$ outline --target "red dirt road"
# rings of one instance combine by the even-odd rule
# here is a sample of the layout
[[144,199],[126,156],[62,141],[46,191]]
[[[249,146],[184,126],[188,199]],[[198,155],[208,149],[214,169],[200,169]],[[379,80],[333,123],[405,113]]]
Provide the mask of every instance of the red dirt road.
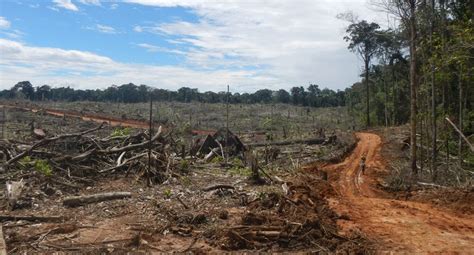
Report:
[[[426,253],[474,253],[474,215],[460,215],[423,203],[390,199],[383,198],[383,192],[375,188],[376,180],[374,176],[377,172],[385,171],[384,164],[380,154],[381,144],[381,139],[378,135],[369,133],[357,133],[357,137],[360,139],[354,151],[341,163],[325,166],[325,170],[339,178],[333,183],[340,195],[340,199],[330,201],[333,208],[338,212],[349,216],[351,220],[338,220],[345,234],[352,231],[359,231],[380,244],[383,251]],[[360,169],[360,158],[366,155],[366,174],[362,175]]]
[[[90,121],[100,123],[104,122],[111,126],[116,127],[127,127],[141,129],[149,129],[149,122],[131,119],[126,119],[113,117],[109,116],[90,113],[85,113],[73,111],[60,110],[56,109],[40,108],[34,108],[18,105],[0,104],[0,107],[4,107],[14,109],[18,109],[27,111],[36,112],[42,111],[47,114],[60,117],[70,117],[82,119],[84,121]],[[213,130],[192,130],[192,133],[198,135],[211,135],[216,132]]]

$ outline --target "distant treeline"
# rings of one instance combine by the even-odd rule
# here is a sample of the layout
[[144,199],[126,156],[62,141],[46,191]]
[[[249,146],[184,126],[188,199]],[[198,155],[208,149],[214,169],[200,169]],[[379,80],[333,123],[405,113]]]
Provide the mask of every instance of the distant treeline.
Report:
[[345,106],[345,91],[335,91],[326,88],[320,89],[318,85],[310,85],[305,89],[303,86],[291,88],[290,92],[283,89],[275,91],[267,89],[262,89],[252,93],[205,92],[199,92],[196,88],[183,87],[175,91],[150,87],[145,85],[136,85],[132,83],[126,84],[119,86],[113,85],[105,89],[88,90],[75,89],[68,87],[53,88],[48,85],[44,85],[35,87],[28,81],[19,82],[10,89],[0,91],[0,98],[9,99],[21,98],[36,101],[44,101],[48,100],[57,101],[91,101],[114,102],[132,103],[145,102],[149,101],[150,96],[156,101],[198,102],[209,103],[224,103],[228,101],[233,104],[238,103],[250,104],[257,103],[280,103],[316,107],[324,107]]

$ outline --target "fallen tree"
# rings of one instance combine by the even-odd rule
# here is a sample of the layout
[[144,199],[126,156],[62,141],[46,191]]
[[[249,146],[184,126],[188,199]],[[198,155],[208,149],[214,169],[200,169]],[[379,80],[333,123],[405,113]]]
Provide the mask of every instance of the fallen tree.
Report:
[[253,147],[272,146],[279,146],[295,144],[305,144],[310,145],[328,143],[330,139],[335,139],[333,138],[311,138],[307,139],[299,139],[284,141],[267,142],[253,143],[249,143],[245,145],[248,147]]
[[66,206],[73,207],[80,206],[92,203],[96,203],[104,201],[119,199],[127,198],[131,197],[131,193],[129,192],[111,192],[107,193],[102,193],[90,195],[78,196],[66,197],[63,201],[63,205]]
[[104,124],[97,127],[75,133],[57,135],[45,138],[35,143],[11,140],[0,140],[0,152],[6,159],[3,168],[13,167],[26,170],[35,170],[48,176],[52,175],[54,171],[66,172],[69,178],[73,173],[101,174],[127,168],[127,173],[133,170],[140,177],[144,177],[149,184],[163,181],[165,173],[174,168],[173,161],[169,157],[174,157],[172,152],[175,145],[174,141],[163,135],[161,125],[153,136],[142,130],[135,134],[117,136],[113,133],[107,137],[99,137],[90,134],[102,128]]

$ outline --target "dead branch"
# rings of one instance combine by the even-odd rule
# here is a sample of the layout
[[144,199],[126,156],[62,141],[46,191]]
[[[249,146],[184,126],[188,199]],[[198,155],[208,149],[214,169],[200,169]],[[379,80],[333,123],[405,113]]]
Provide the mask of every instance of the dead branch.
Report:
[[216,184],[218,185],[213,185],[205,188],[201,190],[206,192],[218,189],[233,189],[231,190],[236,189],[233,186],[224,184]]
[[17,155],[5,163],[6,166],[10,165],[15,162],[28,155],[32,151],[37,148],[58,140],[74,137],[79,137],[84,135],[98,130],[102,128],[104,124],[103,122],[101,125],[95,128],[87,130],[82,132],[69,134],[65,134],[56,136],[50,138],[46,138],[38,142],[33,145],[28,149]]
[[111,171],[119,168],[123,166],[127,165],[131,163],[133,163],[133,161],[144,156],[148,155],[147,153],[144,153],[140,154],[128,159],[125,159],[124,162],[119,165],[114,166],[100,171],[98,172],[101,173]]
[[64,217],[60,216],[44,216],[24,215],[0,215],[0,222],[7,221],[17,221],[22,220],[38,222],[56,222],[64,220]]
[[103,150],[98,150],[97,152],[101,154],[109,154],[120,153],[126,151],[134,150],[137,149],[142,148],[155,141],[161,136],[162,127],[161,126],[158,128],[158,132],[155,135],[151,140],[136,144],[132,144],[127,146],[116,148],[117,147],[112,148],[108,148]]
[[248,147],[258,147],[275,145],[278,146],[284,145],[299,144],[305,144],[309,145],[320,144],[324,143],[326,140],[325,138],[311,138],[309,139],[300,139],[284,141],[269,142],[257,143],[250,143],[245,145]]
[[185,209],[189,209],[189,206],[186,205],[178,195],[177,197],[176,197],[179,203],[182,204]]
[[112,192],[108,193],[102,193],[90,195],[78,196],[66,197],[63,201],[63,205],[66,206],[74,207],[92,203],[94,203],[111,200],[127,198],[131,197],[131,193],[129,192]]
[[474,153],[474,145],[472,145],[468,139],[466,137],[452,121],[447,117],[445,118],[446,120],[456,131],[464,140],[468,145],[472,153],[473,151]]

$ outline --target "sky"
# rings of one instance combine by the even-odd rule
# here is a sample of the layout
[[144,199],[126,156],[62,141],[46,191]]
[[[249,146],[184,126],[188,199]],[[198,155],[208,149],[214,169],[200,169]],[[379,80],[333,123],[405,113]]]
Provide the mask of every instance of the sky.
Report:
[[183,86],[197,88],[201,91],[223,91],[228,84],[234,92],[251,92],[265,88],[274,90],[314,84],[332,89],[343,89],[358,81],[362,64],[355,54],[349,51],[343,38],[347,22],[336,18],[338,13],[352,11],[361,19],[379,22],[386,20],[383,13],[377,11],[365,0],[188,0],[0,0],[0,89],[10,88],[18,82],[28,80],[35,86],[46,84],[54,87],[65,86],[81,89],[93,89],[128,83],[145,84],[153,87],[175,90]]

